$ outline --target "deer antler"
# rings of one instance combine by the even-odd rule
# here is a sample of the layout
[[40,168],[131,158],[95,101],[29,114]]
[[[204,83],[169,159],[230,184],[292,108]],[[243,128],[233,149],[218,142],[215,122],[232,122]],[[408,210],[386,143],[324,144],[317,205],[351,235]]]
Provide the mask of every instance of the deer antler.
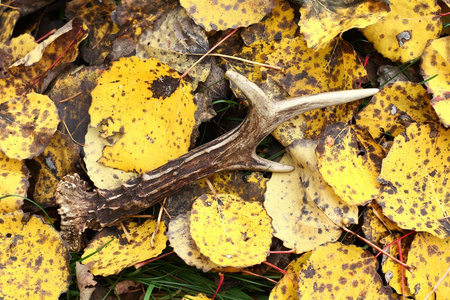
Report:
[[173,160],[162,166],[124,184],[120,187],[112,190],[95,190],[91,192],[87,192],[87,184],[76,174],[67,176],[58,184],[56,192],[56,200],[60,207],[62,236],[71,244],[71,248],[77,250],[81,247],[79,238],[86,228],[98,230],[106,226],[112,226],[125,219],[144,210],[171,195],[186,185],[204,177],[223,170],[252,170],[278,172],[291,172],[292,167],[264,159],[256,155],[255,149],[260,142],[275,129],[278,125],[292,117],[307,111],[348,102],[374,95],[379,89],[368,89],[333,92],[309,96],[294,98],[276,102],[269,99],[259,87],[240,74],[228,70],[225,75],[239,87],[247,98],[249,103],[249,111],[247,117],[238,127],[218,138],[193,150],[178,158]]

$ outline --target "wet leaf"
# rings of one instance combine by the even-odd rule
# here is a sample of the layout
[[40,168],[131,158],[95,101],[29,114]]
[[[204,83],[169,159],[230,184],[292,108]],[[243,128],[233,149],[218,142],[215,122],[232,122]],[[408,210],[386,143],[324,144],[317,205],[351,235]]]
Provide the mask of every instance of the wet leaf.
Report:
[[387,85],[382,88],[379,93],[373,96],[368,105],[361,111],[356,114],[355,118],[358,125],[369,131],[374,139],[378,139],[384,134],[396,136],[405,130],[405,125],[414,122],[422,123],[429,122],[437,122],[437,117],[430,105],[430,96],[423,87],[419,84],[409,82],[399,81],[392,84]]
[[[26,196],[29,185],[28,179],[29,177],[29,173],[24,161],[20,161],[15,159],[11,159],[0,153],[0,196],[17,195],[24,197]],[[23,203],[23,199],[20,197],[0,197],[0,213],[5,212],[13,212],[19,209]]]
[[[416,299],[424,299],[431,292],[433,288],[438,285],[435,294],[436,299],[445,298],[450,292],[450,276],[444,275],[450,267],[450,238],[441,239],[425,232],[421,232],[416,234],[408,256],[407,264],[415,268],[413,272],[406,272],[407,282],[410,290],[415,295]],[[443,277],[443,281],[439,285],[437,284]]]
[[68,288],[70,281],[70,274],[69,263],[70,257],[67,245],[61,238],[56,230],[48,224],[44,223],[40,217],[34,216],[26,218],[20,210],[6,214],[0,214],[0,265],[0,298],[7,299],[29,299],[34,297],[40,299],[57,299]]
[[[449,127],[450,125],[450,70],[450,51],[448,47],[450,40],[449,36],[438,39],[429,41],[422,56],[421,68],[425,79],[429,79],[426,84],[428,91],[433,94],[433,98],[431,104],[435,110],[444,126]],[[436,75],[438,77],[430,79]]]
[[232,28],[245,27],[258,22],[272,10],[275,6],[275,0],[249,0],[245,1],[237,0],[180,0],[180,5],[185,8],[188,14],[196,23],[204,28],[208,32],[213,30],[218,31]]
[[219,194],[216,196],[204,194],[194,202],[191,212],[190,225],[191,234],[201,253],[207,257],[213,262],[221,266],[244,267],[251,266],[263,262],[266,258],[269,251],[272,238],[272,228],[270,224],[270,219],[260,203],[255,201],[245,201],[241,198],[230,194]]
[[301,32],[305,38],[309,48],[318,49],[322,48],[329,44],[336,36],[352,28],[362,28],[375,23],[382,18],[386,16],[390,6],[383,1],[372,0],[366,1],[340,1],[326,0],[322,1],[304,0],[300,9],[301,18],[299,24]]
[[391,10],[388,15],[375,24],[362,29],[362,31],[369,41],[373,43],[375,49],[384,56],[394,61],[406,62],[420,56],[424,50],[428,40],[438,38],[441,30],[440,9],[435,0],[414,1],[406,0],[391,1],[390,6]]
[[190,137],[195,123],[194,114],[196,107],[190,87],[179,76],[174,70],[155,59],[141,60],[135,56],[114,62],[110,70],[104,72],[98,80],[98,84],[92,93],[92,104],[89,111],[92,127],[101,126],[102,138],[109,138],[115,136],[121,138],[112,146],[106,146],[103,151],[103,157],[98,161],[106,166],[128,171],[134,171],[141,173],[154,169],[187,152],[190,145]]
[[[341,229],[332,222],[317,206],[308,196],[301,181],[298,166],[294,171],[287,173],[274,173],[267,184],[264,206],[267,212],[272,219],[272,225],[274,229],[274,236],[283,241],[283,245],[288,248],[295,249],[296,253],[303,253],[315,249],[320,245],[331,241],[335,241],[341,236]],[[279,162],[289,165],[294,165],[294,161],[286,154]]]
[[313,252],[311,256],[300,271],[298,276],[299,284],[298,295],[300,299],[390,299],[391,292],[389,288],[384,287],[380,277],[377,272],[378,264],[370,252],[364,250],[353,245],[344,245],[340,243],[329,243]]
[[[106,276],[118,273],[124,269],[138,263],[157,256],[166,248],[167,235],[165,235],[166,225],[161,221],[154,239],[154,248],[151,244],[152,233],[156,230],[157,220],[148,220],[140,225],[133,222],[126,225],[127,230],[132,240],[128,241],[124,232],[118,228],[105,228],[93,238],[85,249],[82,258],[84,258],[95,252],[95,254],[83,260],[83,264],[89,267],[92,274]],[[98,249],[109,242],[110,243],[96,253]]]
[[343,123],[337,123],[328,126],[319,139],[316,151],[319,170],[323,177],[333,188],[337,195],[348,204],[353,205],[362,205],[377,197],[381,188],[381,184],[376,180],[381,170],[381,162],[385,155],[381,146],[376,143],[366,131],[359,127],[354,125],[349,126]]
[[450,227],[448,222],[450,192],[446,186],[450,170],[444,162],[450,161],[450,130],[446,130],[434,124],[411,124],[406,128],[406,132],[397,136],[389,153],[383,161],[382,168],[379,179],[384,185],[381,196],[376,200],[383,207],[383,213],[390,219],[398,224],[401,228],[428,232],[441,238],[450,237]]

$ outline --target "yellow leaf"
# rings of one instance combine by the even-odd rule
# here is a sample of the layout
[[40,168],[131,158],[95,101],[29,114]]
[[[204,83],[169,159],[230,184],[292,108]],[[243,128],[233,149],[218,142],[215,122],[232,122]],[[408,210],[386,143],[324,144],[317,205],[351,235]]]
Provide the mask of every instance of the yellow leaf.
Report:
[[362,299],[369,300],[390,299],[390,289],[384,287],[380,277],[377,272],[377,262],[370,252],[357,247],[353,245],[344,245],[340,243],[330,243],[325,246],[321,247],[314,251],[309,259],[300,271],[298,276],[299,282],[299,286],[298,293],[299,299]]
[[107,166],[127,171],[134,171],[141,173],[154,169],[180,156],[188,151],[192,130],[195,123],[194,114],[196,107],[190,87],[179,76],[174,70],[155,59],[143,61],[136,57],[121,59],[113,63],[111,69],[105,72],[99,77],[97,86],[92,93],[92,104],[89,112],[91,116],[91,127],[101,126],[103,139],[115,136],[121,138],[112,146],[106,146],[103,151],[103,157],[98,161]]
[[104,147],[113,145],[112,139],[105,139],[101,138],[100,132],[99,128],[88,128],[85,140],[84,150],[85,154],[84,160],[89,177],[98,189],[113,189],[120,186],[127,181],[138,177],[138,174],[134,172],[126,172],[122,170],[105,166],[97,161],[102,157]]
[[270,219],[260,203],[255,201],[245,201],[241,198],[230,194],[219,194],[216,196],[205,194],[198,198],[194,203],[191,210],[190,227],[191,234],[201,253],[220,266],[245,267],[261,263],[266,259],[269,251],[272,238],[272,228],[270,224]]
[[[300,174],[299,167],[295,166],[295,170],[288,173],[274,173],[267,184],[264,206],[267,212],[272,219],[272,225],[274,229],[274,236],[283,241],[283,245],[288,248],[295,249],[296,253],[303,253],[314,249],[320,245],[331,241],[335,241],[341,236],[341,229],[332,222],[317,206],[309,197],[306,192],[300,179]],[[295,165],[291,158],[286,154],[279,163],[290,165]]]
[[304,36],[310,48],[319,49],[325,47],[336,36],[352,28],[362,28],[375,23],[381,18],[387,15],[390,6],[383,1],[370,0],[368,1],[326,1],[304,0],[300,9],[301,18],[299,24],[301,32]]
[[0,266],[0,299],[58,299],[59,295],[67,290],[70,282],[70,270],[69,265],[70,255],[67,245],[61,238],[57,231],[39,217],[33,216],[27,219],[21,211],[17,211],[7,214],[0,214]]
[[[431,295],[430,299],[446,299],[450,293],[450,277],[446,273],[450,267],[450,238],[441,239],[424,232],[418,232],[415,237],[408,255],[407,264],[414,267],[414,272],[406,272],[407,282],[410,290],[415,295],[416,299],[424,299],[431,292],[434,287],[438,286],[435,292]],[[438,283],[443,277],[443,281],[438,285]]]
[[29,52],[37,46],[37,44],[34,39],[30,34],[24,34],[11,39],[7,42],[0,44],[0,55],[1,59],[0,64],[0,79],[7,78],[10,76],[8,70],[9,66],[13,64],[17,60],[22,58]]
[[374,139],[380,138],[385,132],[395,137],[405,130],[405,124],[413,122],[423,123],[428,122],[437,122],[437,117],[430,105],[430,96],[420,84],[409,82],[400,81],[384,86],[371,100],[367,106],[355,116],[358,125],[369,131]]
[[260,22],[249,26],[241,32],[241,36],[245,44],[249,45],[255,42],[265,41],[270,42],[274,40],[279,40],[283,38],[294,38],[297,29],[297,25],[294,21],[294,11],[288,2],[283,0],[276,0],[276,6],[266,18]]
[[199,269],[201,269],[205,272],[209,271],[212,269],[217,269],[221,267],[214,263],[201,253],[198,249],[194,241],[191,236],[190,229],[190,212],[185,214],[181,214],[170,220],[169,227],[167,234],[171,246],[175,252],[186,264],[190,266],[194,266]]
[[315,151],[317,144],[317,142],[309,140],[298,140],[287,148],[288,152],[299,167],[300,173],[300,177],[308,195],[325,214],[336,224],[342,224],[343,219],[348,219],[351,224],[357,223],[358,217],[358,207],[355,205],[350,205],[343,201],[328,184],[323,178],[318,169],[318,163]]
[[304,132],[306,128],[305,113],[300,115],[296,116],[285,122],[281,124],[276,129],[272,134],[284,147],[287,147],[297,140],[301,140],[305,138],[304,136],[305,134]]
[[157,220],[148,220],[139,226],[137,223],[129,223],[126,227],[132,241],[128,241],[124,232],[118,228],[105,228],[93,238],[85,249],[82,259],[93,253],[109,242],[104,248],[87,259],[83,260],[83,264],[88,266],[92,274],[106,276],[118,273],[124,269],[142,261],[158,256],[166,247],[167,236],[164,233],[166,229],[165,223],[161,221],[154,239],[154,248],[151,244],[152,233],[156,230]]
[[[28,179],[29,177],[29,173],[24,161],[20,161],[15,159],[11,159],[5,156],[0,153],[0,196],[13,195],[26,196],[29,185]],[[23,203],[23,199],[19,197],[0,197],[0,212],[13,212],[19,209]]]
[[199,294],[195,296],[186,295],[181,299],[184,300],[210,300],[210,298],[209,298],[204,294],[203,293],[199,293]]
[[29,159],[41,153],[49,142],[56,130],[59,122],[58,112],[53,102],[45,95],[31,93],[24,96],[17,96],[15,88],[0,92],[1,97],[0,102],[0,113],[2,116],[0,120],[0,133],[2,137],[0,140],[0,149],[7,157],[21,160],[24,159]]
[[450,36],[449,36],[438,39],[429,41],[422,56],[421,68],[425,79],[428,79],[436,75],[438,76],[426,82],[426,85],[429,92],[433,93],[433,98],[431,104],[435,110],[444,126],[449,127],[450,125],[450,51],[449,47],[450,41]]
[[323,177],[341,199],[351,205],[362,205],[377,197],[381,188],[381,184],[376,180],[381,170],[381,162],[385,155],[381,146],[376,143],[366,131],[354,125],[350,126],[343,123],[337,123],[328,126],[321,136],[316,149],[319,170]]
[[286,269],[286,273],[283,277],[272,290],[269,296],[269,300],[297,300],[298,298],[297,289],[298,291],[298,274],[307,260],[308,260],[312,253],[308,252],[303,255],[290,263]]
[[382,193],[377,201],[383,209],[384,214],[402,228],[428,232],[441,238],[450,237],[450,228],[448,224],[450,190],[446,187],[449,175],[448,161],[450,161],[450,131],[433,124],[413,124],[408,126],[405,133],[398,135],[394,140],[393,146],[387,156],[383,161],[382,168],[379,179],[384,185]]
[[180,0],[180,5],[185,8],[188,14],[196,23],[204,28],[208,32],[213,30],[218,31],[232,28],[245,27],[258,22],[272,10],[275,6],[275,0],[248,0],[244,1],[240,0]]
[[391,10],[388,15],[375,24],[362,29],[362,31],[369,41],[372,42],[376,50],[386,57],[394,61],[406,62],[420,56],[424,50],[428,40],[437,38],[441,32],[440,8],[435,0],[412,1],[408,0],[398,0],[389,2]]
[[6,42],[11,36],[15,27],[15,25],[20,16],[20,12],[17,10],[9,10],[0,12],[0,28],[3,28],[0,32],[0,42]]

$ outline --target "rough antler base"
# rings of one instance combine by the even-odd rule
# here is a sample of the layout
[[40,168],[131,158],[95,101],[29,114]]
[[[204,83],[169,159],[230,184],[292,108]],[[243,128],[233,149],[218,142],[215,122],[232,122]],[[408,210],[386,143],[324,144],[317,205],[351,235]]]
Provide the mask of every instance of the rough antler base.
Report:
[[260,88],[241,75],[229,70],[225,75],[238,86],[249,100],[249,112],[246,118],[237,128],[214,140],[191,151],[184,155],[121,186],[113,190],[95,190],[91,192],[87,192],[87,185],[77,174],[67,176],[59,183],[56,193],[56,201],[60,205],[61,225],[62,234],[73,250],[80,250],[80,237],[86,228],[98,230],[106,226],[112,226],[144,210],[176,192],[184,186],[197,180],[223,170],[249,170],[279,172],[287,172],[293,170],[291,166],[284,165],[264,159],[256,155],[255,149],[260,142],[275,129],[278,125],[292,117],[307,111],[348,102],[374,95],[379,89],[369,89],[334,92],[289,99],[275,102],[267,98]]

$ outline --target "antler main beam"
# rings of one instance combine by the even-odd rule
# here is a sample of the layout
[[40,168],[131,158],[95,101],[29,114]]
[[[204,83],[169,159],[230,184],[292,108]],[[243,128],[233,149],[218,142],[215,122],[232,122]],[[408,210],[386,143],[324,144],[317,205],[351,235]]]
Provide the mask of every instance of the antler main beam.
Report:
[[98,230],[106,226],[112,226],[144,210],[176,192],[183,187],[202,178],[223,170],[249,170],[279,172],[286,172],[293,171],[292,167],[264,159],[258,156],[255,151],[258,144],[280,124],[294,116],[310,110],[341,104],[374,95],[379,89],[367,89],[333,92],[278,101],[271,101],[259,87],[240,74],[228,70],[225,75],[238,86],[248,99],[249,105],[248,115],[238,127],[216,139],[193,150],[178,158],[173,160],[162,166],[124,184],[120,187],[112,190],[96,190],[88,192],[88,185],[77,174],[66,176],[58,185],[56,193],[56,200],[60,207],[59,212],[61,216],[61,229],[63,237],[70,243],[73,250],[79,250],[80,246],[79,239],[86,228]]

